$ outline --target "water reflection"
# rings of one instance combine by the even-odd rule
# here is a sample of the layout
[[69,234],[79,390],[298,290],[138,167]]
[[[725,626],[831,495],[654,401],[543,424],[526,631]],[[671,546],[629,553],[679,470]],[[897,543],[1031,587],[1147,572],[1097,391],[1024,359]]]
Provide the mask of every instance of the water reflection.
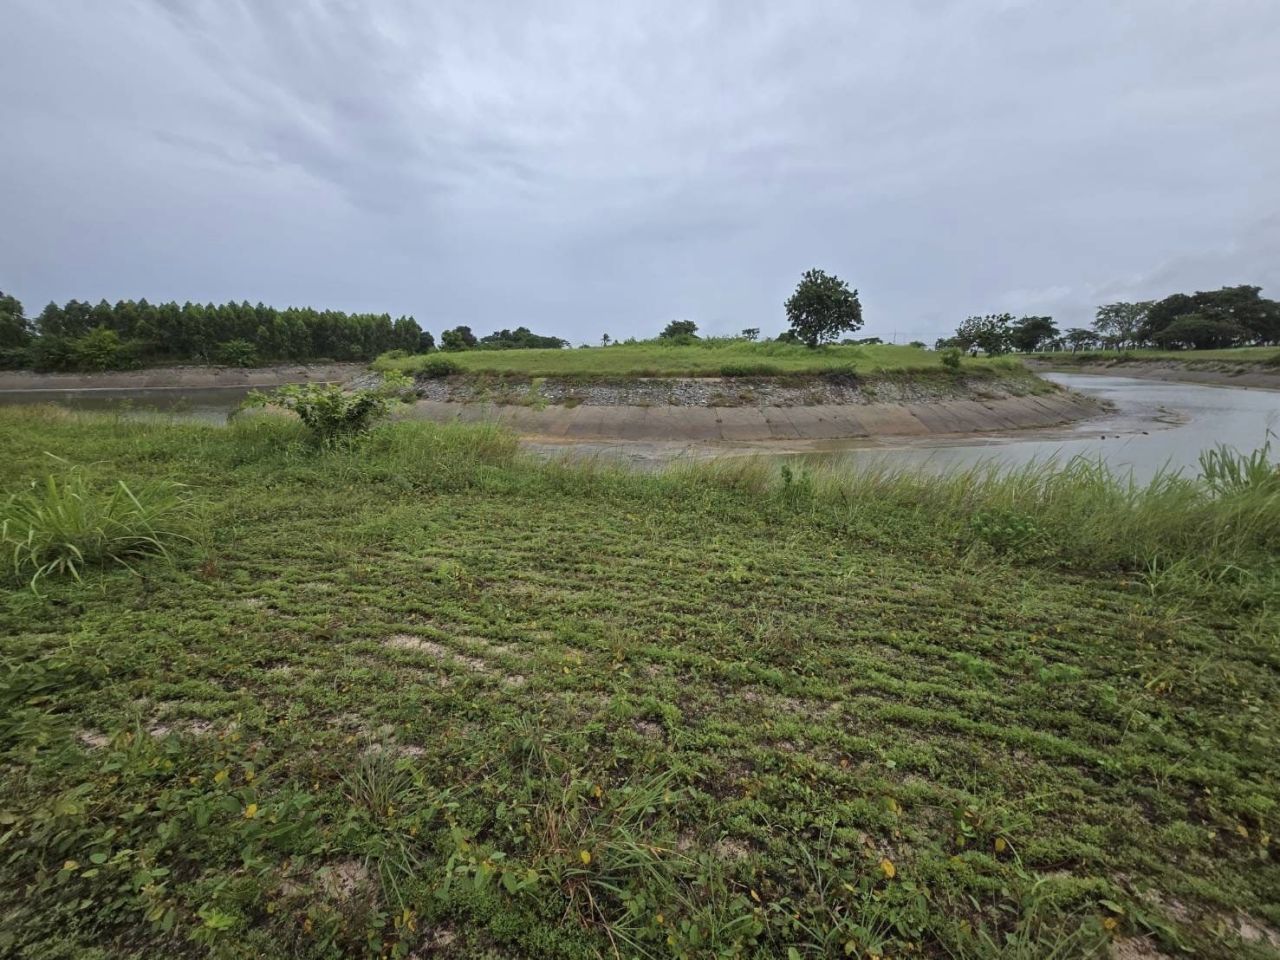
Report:
[[884,442],[802,455],[804,460],[940,470],[993,461],[1010,466],[1056,458],[1062,462],[1077,456],[1105,462],[1114,469],[1146,481],[1162,469],[1195,469],[1200,452],[1221,443],[1248,452],[1265,444],[1269,433],[1280,433],[1280,392],[1157,382],[1118,377],[1051,373],[1044,376],[1076,391],[1109,401],[1115,408],[1111,414],[1044,435],[1006,434],[956,440]]

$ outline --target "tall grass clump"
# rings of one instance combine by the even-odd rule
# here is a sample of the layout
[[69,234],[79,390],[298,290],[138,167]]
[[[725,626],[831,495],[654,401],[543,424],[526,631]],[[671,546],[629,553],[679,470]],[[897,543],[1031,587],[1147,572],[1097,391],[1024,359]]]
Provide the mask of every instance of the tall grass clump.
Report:
[[685,488],[712,485],[737,498],[747,498],[805,512],[811,522],[833,526],[853,536],[903,544],[947,542],[963,551],[976,548],[1026,561],[1082,571],[1112,571],[1202,596],[1235,588],[1254,598],[1266,595],[1258,580],[1280,580],[1280,478],[1265,449],[1248,455],[1222,449],[1206,453],[1198,477],[1165,471],[1144,484],[1095,460],[1041,461],[1012,469],[994,462],[941,474],[882,465],[817,464],[800,467],[747,459],[682,465],[668,472],[672,482]]
[[0,507],[0,540],[10,575],[27,579],[34,591],[42,579],[66,575],[80,581],[86,567],[115,563],[132,570],[132,563],[145,558],[170,558],[170,546],[187,539],[193,508],[184,486],[164,480],[130,487],[123,480],[106,487],[93,485],[85,468],[68,464],[61,474],[50,474],[32,483],[27,490],[11,495]]
[[1200,453],[1199,462],[1202,479],[1215,494],[1221,496],[1259,490],[1280,490],[1280,466],[1271,463],[1271,435],[1264,446],[1249,454],[1243,454],[1222,445]]

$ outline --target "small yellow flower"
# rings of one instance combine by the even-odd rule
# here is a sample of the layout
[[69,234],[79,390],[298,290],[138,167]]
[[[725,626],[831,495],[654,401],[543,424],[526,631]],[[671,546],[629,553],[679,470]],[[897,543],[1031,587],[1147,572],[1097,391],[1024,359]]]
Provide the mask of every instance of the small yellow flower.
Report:
[[656,924],[661,925],[665,923],[665,918],[662,913],[658,913],[655,918]]
[[213,779],[216,785],[226,781],[229,775],[229,771],[225,768],[216,772]]
[[586,850],[580,850],[580,856],[581,862],[585,865],[589,865],[591,861],[592,857],[590,852]]
[[1007,848],[1007,843],[1004,838],[998,837],[994,842],[994,848],[997,853],[1003,853]]
[[258,805],[255,803],[249,803],[245,809],[244,814],[244,819],[253,819],[257,816],[258,810]]
[[879,865],[886,878],[893,879],[896,874],[896,868],[892,861],[887,858],[885,858],[880,861]]
[[1118,921],[1113,917],[1108,917],[1103,920],[1103,927],[1108,931],[1114,931],[1118,925]]

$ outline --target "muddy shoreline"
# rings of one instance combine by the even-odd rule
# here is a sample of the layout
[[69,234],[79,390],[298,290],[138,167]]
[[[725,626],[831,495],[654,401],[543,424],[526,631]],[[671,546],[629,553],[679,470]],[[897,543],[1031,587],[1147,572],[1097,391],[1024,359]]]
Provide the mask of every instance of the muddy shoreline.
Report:
[[0,391],[18,393],[79,391],[164,390],[269,387],[292,383],[345,381],[368,369],[365,363],[319,363],[315,364],[283,364],[251,368],[215,366],[184,366],[90,373],[60,373],[23,370],[0,370]]
[[1053,372],[1120,377],[1167,382],[1179,382],[1203,385],[1280,391],[1280,367],[1271,367],[1257,363],[1239,363],[1204,361],[1193,361],[1189,364],[1177,360],[1154,359],[1111,362],[1097,362],[1082,364],[1044,362],[1036,360],[1026,360],[1028,368],[1036,372]]
[[1053,427],[1101,415],[1107,407],[1093,399],[1064,391],[1042,395],[918,402],[819,404],[799,406],[734,406],[728,407],[601,405],[545,407],[418,400],[406,416],[440,422],[496,422],[539,444],[615,441],[654,441],[735,442],[864,439],[872,438],[977,435]]

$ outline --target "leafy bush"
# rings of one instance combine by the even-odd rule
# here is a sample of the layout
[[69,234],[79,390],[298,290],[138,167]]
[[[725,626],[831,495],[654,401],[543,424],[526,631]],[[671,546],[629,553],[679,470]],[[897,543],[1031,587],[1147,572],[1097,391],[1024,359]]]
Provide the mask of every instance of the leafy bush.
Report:
[[118,333],[108,328],[99,326],[71,342],[72,359],[79,369],[99,371],[120,368],[125,358],[125,349]]
[[446,377],[460,372],[461,368],[457,362],[447,357],[439,356],[430,356],[415,367],[416,374],[422,378],[433,379]]
[[132,489],[122,481],[107,489],[94,488],[83,468],[71,465],[61,477],[50,474],[40,481],[34,481],[26,492],[10,496],[0,509],[0,538],[12,575],[28,577],[33,590],[44,577],[67,574],[79,581],[84,567],[113,561],[131,569],[130,561],[150,557],[169,557],[168,545],[178,540],[190,540],[185,533],[193,511],[184,486],[171,482],[159,482]]
[[228,366],[243,367],[257,366],[259,358],[256,346],[248,340],[242,339],[233,339],[219,345],[216,352],[217,362]]
[[947,347],[941,351],[940,360],[944,367],[951,370],[957,370],[961,367],[962,352],[958,347]]
[[246,408],[277,406],[294,412],[319,442],[328,444],[366,432],[377,422],[389,414],[391,400],[383,391],[365,390],[349,392],[337,384],[287,384],[266,395],[256,391],[249,394],[244,404]]
[[782,372],[781,368],[775,364],[765,363],[735,362],[721,365],[719,373],[723,377],[779,376]]
[[33,352],[30,347],[0,347],[0,369],[21,369],[32,365],[33,359]]

